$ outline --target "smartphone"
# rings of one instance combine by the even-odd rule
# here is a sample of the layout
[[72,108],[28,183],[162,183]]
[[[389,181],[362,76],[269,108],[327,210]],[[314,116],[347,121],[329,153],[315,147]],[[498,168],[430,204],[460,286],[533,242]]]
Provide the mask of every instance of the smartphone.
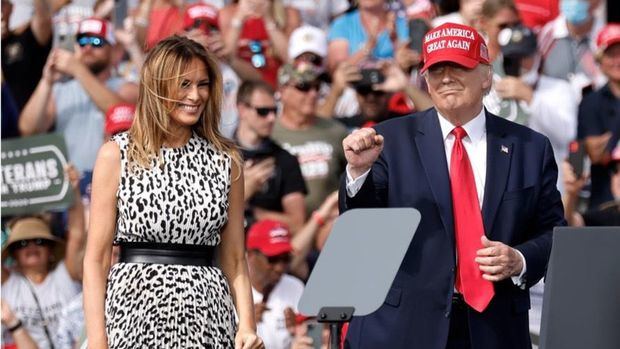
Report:
[[520,76],[521,60],[521,58],[517,57],[504,56],[503,59],[503,68],[506,76],[511,76],[516,77]]
[[323,324],[319,323],[315,321],[308,321],[307,324],[307,336],[311,338],[312,338],[312,347],[315,349],[321,349],[322,342]]
[[569,145],[568,163],[572,166],[575,175],[578,179],[583,175],[585,155],[585,148],[582,142],[577,141],[572,141]]
[[419,18],[415,18],[409,21],[409,37],[410,39],[409,48],[422,54],[422,49],[424,37],[430,28],[426,21]]
[[124,29],[124,21],[127,16],[128,12],[128,0],[114,0],[114,6],[113,17],[114,29]]
[[358,84],[370,86],[384,82],[385,78],[383,74],[380,69],[374,68],[367,68],[362,70],[361,68],[360,73],[362,77]]
[[58,31],[54,31],[53,46],[59,48],[72,52],[74,52],[76,40],[75,39],[75,35],[71,33],[68,30],[61,33]]

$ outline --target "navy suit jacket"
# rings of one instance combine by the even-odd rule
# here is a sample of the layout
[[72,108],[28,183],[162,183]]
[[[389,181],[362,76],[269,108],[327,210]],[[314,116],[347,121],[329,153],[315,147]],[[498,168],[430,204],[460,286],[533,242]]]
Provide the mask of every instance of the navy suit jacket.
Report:
[[[354,318],[350,325],[345,344],[345,348],[399,348],[444,349],[447,341],[455,276],[455,250],[453,209],[448,168],[437,112],[433,108],[426,111],[387,121],[376,126],[377,133],[384,136],[384,148],[359,192],[352,199],[347,196],[343,175],[340,191],[340,212],[353,208],[376,207],[412,207],[421,211],[422,219],[383,305],[375,312],[367,316]],[[523,126],[510,122],[486,112],[487,150],[486,180],[482,211],[485,233],[489,239],[502,242],[519,250],[527,261],[526,290],[515,286],[510,279],[495,283],[495,296],[482,314],[470,309],[468,316],[473,349],[490,349],[531,348],[528,327],[529,294],[527,289],[536,283],[544,276],[551,249],[553,227],[565,224],[560,195],[556,187],[557,169],[549,139]],[[385,228],[385,238],[389,238],[389,227]]]

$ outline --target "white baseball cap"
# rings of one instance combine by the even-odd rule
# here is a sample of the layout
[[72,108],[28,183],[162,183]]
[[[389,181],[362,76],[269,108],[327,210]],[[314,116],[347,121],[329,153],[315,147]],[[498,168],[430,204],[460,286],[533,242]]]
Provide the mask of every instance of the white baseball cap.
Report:
[[304,25],[294,30],[289,39],[289,44],[288,55],[291,60],[306,52],[310,52],[324,58],[327,54],[327,35],[322,29],[308,25]]

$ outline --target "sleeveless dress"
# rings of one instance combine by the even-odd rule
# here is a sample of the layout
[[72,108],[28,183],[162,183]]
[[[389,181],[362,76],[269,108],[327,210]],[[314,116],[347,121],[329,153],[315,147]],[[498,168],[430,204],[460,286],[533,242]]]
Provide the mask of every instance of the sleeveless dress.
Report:
[[[127,348],[233,348],[236,329],[234,306],[227,281],[221,270],[215,267],[133,263],[116,263],[111,269],[108,278],[105,305],[106,330],[110,349]],[[127,165],[128,133],[119,133],[111,139],[120,146],[121,162],[121,173],[117,199],[118,218],[115,242],[146,242],[190,244],[216,246],[220,241],[220,232],[227,221],[228,195],[230,188],[231,157],[217,150],[206,140],[194,133],[186,145],[178,148],[161,147],[163,166],[154,165],[149,169],[134,167],[130,170]]]

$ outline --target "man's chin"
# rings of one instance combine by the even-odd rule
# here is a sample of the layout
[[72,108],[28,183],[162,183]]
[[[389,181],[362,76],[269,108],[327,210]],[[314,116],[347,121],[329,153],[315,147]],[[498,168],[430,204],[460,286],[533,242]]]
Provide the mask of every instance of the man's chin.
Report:
[[105,71],[109,64],[101,62],[97,62],[95,63],[87,64],[88,67],[92,74],[97,75],[102,72]]

